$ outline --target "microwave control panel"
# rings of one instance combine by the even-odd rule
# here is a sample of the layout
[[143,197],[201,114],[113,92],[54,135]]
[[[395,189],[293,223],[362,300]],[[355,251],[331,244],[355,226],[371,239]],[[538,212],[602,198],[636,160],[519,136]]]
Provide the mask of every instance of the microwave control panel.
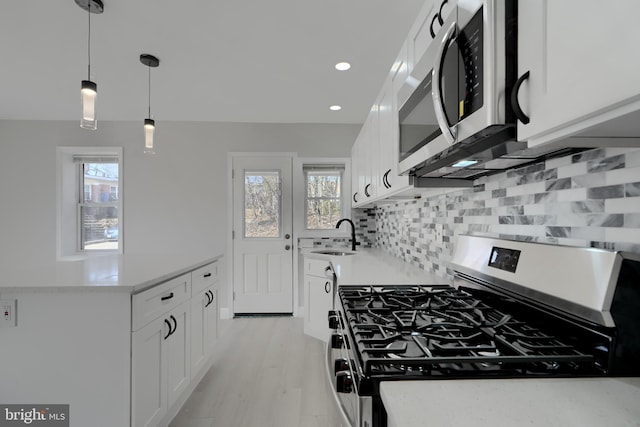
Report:
[[460,54],[459,71],[459,89],[458,118],[461,120],[481,108],[483,104],[483,8],[481,7],[475,14],[469,22],[461,31],[457,39],[458,50]]

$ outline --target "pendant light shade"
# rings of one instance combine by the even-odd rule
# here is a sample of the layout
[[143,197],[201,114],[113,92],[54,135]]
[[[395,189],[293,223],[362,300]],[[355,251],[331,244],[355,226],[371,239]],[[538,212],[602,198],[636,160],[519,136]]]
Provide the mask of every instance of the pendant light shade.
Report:
[[97,124],[95,106],[97,91],[97,84],[88,80],[83,80],[81,87],[81,102],[82,108],[81,127],[86,129],[97,130]]
[[145,145],[144,152],[150,154],[154,154],[154,143],[155,121],[152,119],[148,118],[144,120]]
[[151,117],[150,101],[151,97],[151,67],[159,67],[159,59],[152,55],[146,54],[140,54],[140,62],[148,67],[148,117],[144,121],[144,127],[145,141],[144,152],[148,154],[155,154],[154,145],[155,121]]
[[80,124],[81,128],[93,130],[97,130],[96,107],[97,84],[91,80],[91,14],[101,14],[104,10],[104,6],[102,0],[75,0],[77,5],[88,12],[88,75],[87,80],[82,80],[81,85],[81,107],[82,111]]

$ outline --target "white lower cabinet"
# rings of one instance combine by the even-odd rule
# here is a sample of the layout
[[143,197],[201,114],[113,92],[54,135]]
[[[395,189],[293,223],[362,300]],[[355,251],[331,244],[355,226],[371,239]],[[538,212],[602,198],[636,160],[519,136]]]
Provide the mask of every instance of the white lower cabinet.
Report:
[[190,371],[191,362],[190,357],[190,302],[185,302],[168,314],[171,321],[174,323],[174,328],[170,335],[165,339],[166,357],[167,364],[166,368],[167,380],[167,388],[168,398],[167,407],[170,408],[187,389],[190,383],[191,378]]
[[217,324],[218,312],[217,291],[216,287],[212,286],[200,292],[192,298],[191,305],[191,375],[192,379],[198,376],[201,370],[204,369],[213,352],[214,347],[217,337]]
[[132,404],[133,410],[132,425],[138,427],[156,426],[165,416],[168,410],[188,387],[190,380],[190,369],[189,348],[190,334],[189,321],[190,307],[189,302],[185,302],[132,334]]
[[328,311],[332,309],[333,305],[333,289],[334,283],[332,270],[328,261],[315,259],[305,258],[305,264],[304,285],[306,312],[304,326],[305,334],[309,335],[326,342],[329,338],[328,319]]
[[217,334],[218,305],[217,300],[217,267],[214,263],[161,284],[132,297],[132,327],[131,390],[132,396],[131,427],[143,427],[166,426],[195,387],[209,367]]

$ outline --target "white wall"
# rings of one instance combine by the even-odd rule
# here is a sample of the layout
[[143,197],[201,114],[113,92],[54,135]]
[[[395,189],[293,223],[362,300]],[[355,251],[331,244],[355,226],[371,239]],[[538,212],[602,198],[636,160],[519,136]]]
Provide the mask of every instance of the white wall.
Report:
[[[144,155],[142,122],[99,122],[96,132],[79,129],[79,122],[33,121],[0,121],[0,263],[21,264],[53,261],[56,255],[56,146],[124,146],[124,253],[172,253],[185,252],[210,256],[221,253],[226,254],[227,222],[227,152],[295,152],[304,157],[349,157],[351,146],[359,130],[360,125],[219,123],[205,122],[158,122],[156,132],[156,155]],[[226,302],[226,295],[221,295],[220,300]]]

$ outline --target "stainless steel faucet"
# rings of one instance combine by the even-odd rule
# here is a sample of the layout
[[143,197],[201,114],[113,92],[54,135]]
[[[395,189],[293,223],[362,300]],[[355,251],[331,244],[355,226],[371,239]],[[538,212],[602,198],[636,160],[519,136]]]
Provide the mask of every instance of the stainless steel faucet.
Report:
[[355,230],[355,226],[352,220],[348,218],[343,218],[338,221],[335,228],[339,228],[342,223],[346,221],[350,224],[351,228],[351,250],[354,251],[356,250],[356,246],[357,242],[356,241]]

